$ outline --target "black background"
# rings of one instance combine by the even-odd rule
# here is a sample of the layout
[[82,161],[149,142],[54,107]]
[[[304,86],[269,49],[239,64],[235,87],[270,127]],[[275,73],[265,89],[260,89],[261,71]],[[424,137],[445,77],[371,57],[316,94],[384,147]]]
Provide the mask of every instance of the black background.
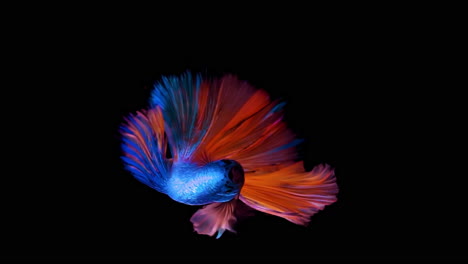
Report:
[[[445,102],[437,88],[427,88],[437,84],[434,76],[427,70],[436,58],[425,44],[424,24],[418,22],[397,24],[398,18],[379,19],[379,13],[369,17],[335,14],[330,10],[326,15],[316,11],[295,16],[293,22],[282,19],[244,21],[245,17],[256,18],[256,12],[239,11],[229,23],[218,20],[224,15],[206,16],[195,24],[189,19],[177,23],[186,13],[163,19],[144,14],[141,24],[129,26],[131,18],[121,13],[111,16],[122,20],[99,19],[106,11],[97,12],[91,22],[84,18],[60,25],[66,14],[41,24],[28,24],[26,33],[14,33],[27,36],[17,47],[22,56],[12,60],[20,71],[12,86],[19,87],[21,102],[15,108],[28,112],[8,124],[24,146],[12,156],[20,157],[21,162],[9,165],[15,173],[5,180],[13,185],[4,185],[3,258],[25,259],[210,259],[222,261],[226,259],[373,259],[458,258],[464,255],[466,228],[462,226],[462,192],[454,191],[462,184],[449,169],[455,161],[446,162],[441,146],[450,145],[448,137],[437,132],[448,125],[452,116],[442,114],[438,105]],[[337,202],[313,216],[309,227],[298,226],[280,218],[259,213],[238,223],[237,234],[225,233],[219,240],[194,233],[189,219],[198,208],[180,204],[138,182],[123,168],[118,130],[124,116],[146,107],[153,83],[166,75],[178,75],[187,70],[215,76],[231,73],[287,102],[285,118],[292,130],[305,141],[301,149],[307,170],[322,162],[334,166],[340,191]]]

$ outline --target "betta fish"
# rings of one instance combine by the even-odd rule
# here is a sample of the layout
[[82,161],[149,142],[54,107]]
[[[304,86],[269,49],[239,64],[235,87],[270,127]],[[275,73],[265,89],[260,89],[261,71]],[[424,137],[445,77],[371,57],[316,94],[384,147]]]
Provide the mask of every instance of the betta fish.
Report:
[[306,226],[310,221],[311,216],[337,200],[338,187],[335,178],[334,171],[329,165],[321,164],[316,166],[310,171],[306,171],[297,149],[301,142],[283,120],[283,108],[286,103],[271,99],[266,90],[258,89],[232,75],[226,75],[220,78],[207,78],[187,72],[179,76],[164,77],[154,85],[147,109],[142,110],[128,116],[121,127],[123,153],[122,158],[126,169],[140,182],[180,203],[193,206],[201,206],[190,219],[196,232],[201,234],[220,237],[227,229],[235,234],[236,213],[242,203],[255,210],[283,218],[295,224]]

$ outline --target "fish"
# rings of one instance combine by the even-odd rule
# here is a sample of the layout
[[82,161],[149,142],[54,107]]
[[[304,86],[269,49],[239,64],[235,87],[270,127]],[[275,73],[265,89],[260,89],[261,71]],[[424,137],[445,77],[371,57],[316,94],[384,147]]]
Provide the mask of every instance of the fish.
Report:
[[297,225],[307,226],[314,214],[337,201],[338,187],[333,167],[327,164],[319,164],[307,172],[297,147],[304,141],[296,137],[284,120],[285,101],[273,100],[266,90],[257,88],[233,74],[225,74],[220,77],[209,77],[187,71],[179,75],[163,76],[153,86],[147,107],[124,117],[120,128],[123,165],[125,169],[138,181],[180,203],[200,207],[190,219],[196,234],[220,237],[226,230],[236,234],[235,228],[242,206],[285,219]]

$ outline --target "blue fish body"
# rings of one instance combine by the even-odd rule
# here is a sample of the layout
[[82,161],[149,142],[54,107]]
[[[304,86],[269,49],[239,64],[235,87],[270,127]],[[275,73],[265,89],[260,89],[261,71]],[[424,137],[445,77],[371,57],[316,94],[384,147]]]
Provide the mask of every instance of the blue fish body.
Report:
[[166,192],[169,197],[178,202],[190,205],[203,205],[215,202],[228,202],[238,195],[242,186],[242,182],[237,182],[229,176],[232,173],[239,173],[243,170],[236,170],[240,165],[233,161],[222,160],[211,162],[202,167],[192,163],[180,162],[173,164],[171,174],[167,183]]

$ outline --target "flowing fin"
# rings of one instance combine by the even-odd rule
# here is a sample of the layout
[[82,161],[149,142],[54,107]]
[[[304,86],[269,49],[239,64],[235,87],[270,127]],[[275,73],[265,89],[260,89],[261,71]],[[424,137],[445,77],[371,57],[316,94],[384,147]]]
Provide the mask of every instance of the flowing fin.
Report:
[[193,77],[189,72],[179,77],[165,77],[161,83],[156,84],[152,95],[151,104],[160,106],[163,112],[169,143],[175,149],[173,154],[175,161],[180,159],[202,164],[221,159],[232,159],[240,162],[246,171],[254,171],[269,166],[276,166],[280,164],[290,164],[298,157],[294,147],[301,142],[295,139],[294,135],[281,120],[283,103],[272,102],[266,92],[255,88],[231,75],[215,80],[202,80],[200,76]]
[[244,187],[241,189],[240,200],[249,206],[257,210],[284,218],[296,224],[303,225],[307,225],[311,216],[337,200],[336,195],[338,191],[338,187],[335,180],[333,168],[332,170],[329,165],[319,165],[309,172],[304,172],[303,162],[301,161],[276,171],[264,173],[249,173],[245,178]]
[[[209,85],[212,94],[217,94],[216,99],[204,112],[211,116],[209,125],[203,138],[193,156],[194,160],[203,162],[222,159],[232,159],[238,161],[246,171],[252,171],[262,167],[293,162],[297,156],[294,148],[300,141],[294,139],[294,135],[281,120],[283,103],[272,102],[265,91],[254,88],[246,82],[240,81],[232,75],[228,75],[219,80],[215,80]],[[209,95],[210,91],[202,94]]]
[[138,112],[134,115],[129,116],[126,120],[126,124],[121,127],[121,131],[123,138],[122,148],[124,153],[123,159],[125,164],[126,169],[132,173],[137,180],[160,192],[164,192],[166,180],[170,166],[170,161],[166,159],[167,142],[164,130],[164,122],[160,108],[156,107],[147,111]]
[[160,107],[163,113],[168,140],[172,150],[174,150],[172,154],[175,161],[180,159],[187,160],[191,157],[194,150],[198,145],[197,143],[203,134],[203,120],[200,125],[197,121],[200,121],[198,99],[200,91],[201,81],[201,77],[197,75],[193,79],[191,74],[188,72],[179,77],[173,76],[167,77],[163,77],[161,82],[155,84],[151,97],[150,103],[151,107]]
[[197,211],[191,218],[191,222],[193,223],[194,229],[198,234],[202,234],[212,236],[217,232],[217,240],[223,234],[225,230],[228,230],[235,233],[233,226],[236,220],[234,213],[235,208],[238,201],[236,198],[232,200],[224,203],[212,203],[205,206]]

